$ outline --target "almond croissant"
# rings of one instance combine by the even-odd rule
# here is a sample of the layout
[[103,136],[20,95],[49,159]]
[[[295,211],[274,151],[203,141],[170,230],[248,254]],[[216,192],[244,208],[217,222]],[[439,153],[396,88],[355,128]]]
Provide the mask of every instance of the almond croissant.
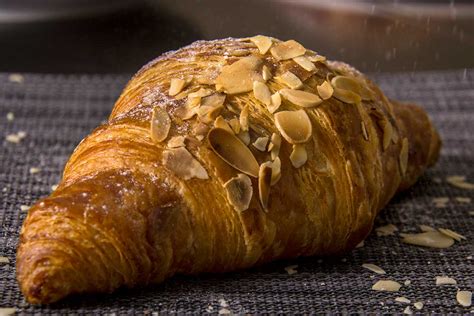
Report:
[[143,67],[130,81],[116,103],[108,122],[95,130],[79,144],[66,165],[61,183],[54,192],[31,208],[22,228],[17,255],[17,279],[28,302],[39,304],[50,303],[75,293],[111,292],[120,287],[134,287],[159,282],[177,273],[221,272],[246,268],[274,260],[301,256],[337,254],[352,249],[370,233],[377,214],[397,192],[411,186],[426,168],[436,162],[439,153],[440,140],[426,113],[418,106],[389,101],[375,84],[347,64],[329,61],[293,40],[283,42],[263,35],[251,38],[202,41],[162,56]]

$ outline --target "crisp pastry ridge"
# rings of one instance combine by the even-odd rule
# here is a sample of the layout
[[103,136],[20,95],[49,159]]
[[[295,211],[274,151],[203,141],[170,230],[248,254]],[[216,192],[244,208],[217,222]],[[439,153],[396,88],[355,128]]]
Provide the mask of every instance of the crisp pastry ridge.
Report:
[[274,260],[301,256],[337,254],[352,249],[370,233],[377,214],[396,193],[412,185],[425,169],[436,162],[441,144],[438,134],[424,111],[418,106],[389,100],[375,84],[358,71],[345,63],[331,61],[293,40],[283,41],[261,35],[249,38],[200,41],[176,51],[167,53],[145,65],[129,82],[117,101],[107,122],[96,129],[78,145],[65,167],[62,181],[54,192],[31,208],[22,228],[17,255],[17,279],[28,302],[39,304],[54,302],[71,294],[115,291],[119,287],[134,287],[159,282],[175,274],[193,274],[205,272],[222,272],[245,268]]

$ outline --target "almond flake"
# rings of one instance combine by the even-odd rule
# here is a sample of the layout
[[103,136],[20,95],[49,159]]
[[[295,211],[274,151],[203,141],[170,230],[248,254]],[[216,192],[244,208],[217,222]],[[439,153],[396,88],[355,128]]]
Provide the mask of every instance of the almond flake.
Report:
[[23,75],[14,73],[12,74],[10,74],[8,78],[10,82],[18,83],[20,84],[24,82],[24,78]]
[[173,78],[170,83],[169,94],[170,96],[174,96],[181,92],[185,86],[186,82],[184,79],[178,78]]
[[21,205],[20,208],[21,211],[25,212],[29,210],[30,208],[30,206],[26,205]]
[[211,107],[215,108],[223,106],[226,96],[225,94],[219,93],[214,93],[201,99],[201,107]]
[[218,314],[221,315],[230,315],[231,313],[231,311],[229,309],[225,308],[221,308],[220,310],[219,308]]
[[404,310],[403,313],[408,315],[412,315],[413,313],[410,307],[411,306],[407,306]]
[[256,140],[252,145],[258,150],[264,152],[268,143],[269,138],[267,137],[260,137],[256,139]]
[[386,273],[383,269],[378,266],[373,264],[366,263],[362,265],[362,267],[367,269],[378,274],[386,274]]
[[161,142],[167,138],[171,125],[171,120],[167,112],[163,108],[156,106],[153,110],[151,122],[151,136],[153,140],[157,142]]
[[236,49],[229,52],[230,57],[231,56],[235,56],[237,57],[249,55],[251,52],[249,50],[245,49]]
[[5,139],[7,142],[14,143],[18,144],[23,139],[17,135],[19,134],[8,134],[10,135],[6,135]]
[[302,87],[303,85],[302,81],[294,74],[292,72],[288,71],[286,71],[286,72],[277,78],[277,79],[292,89],[298,89]]
[[181,136],[174,136],[168,141],[167,146],[169,148],[185,147],[185,137]]
[[403,303],[410,304],[411,302],[410,300],[405,297],[401,296],[403,297],[397,297],[396,296],[395,301]]
[[311,107],[319,105],[322,101],[319,97],[318,95],[309,92],[298,90],[286,89],[282,89],[281,91],[280,89],[280,94],[286,99],[292,103],[299,106],[307,108],[307,107]]
[[266,54],[272,45],[273,42],[272,42],[271,38],[270,38],[266,36],[258,35],[251,38],[250,37],[250,41],[254,43],[257,47],[262,55]]
[[241,113],[240,112],[239,120],[242,132],[243,131],[248,131],[249,127],[249,123],[248,119],[249,115],[249,105],[246,105],[243,109]]
[[413,304],[414,306],[417,310],[421,310],[423,308],[424,304],[423,302],[419,301],[420,302],[416,302]]
[[200,121],[204,123],[210,123],[216,119],[219,115],[223,108],[222,104],[221,106],[215,106],[217,107],[211,106],[202,106],[196,111]]
[[54,191],[58,188],[58,186],[60,185],[56,184],[51,186],[51,190]]
[[193,178],[204,179],[208,179],[208,175],[207,172],[201,164],[191,154],[188,150],[183,147],[178,148],[170,149],[163,151],[163,164],[171,171],[177,176],[185,180]]
[[301,44],[293,40],[289,40],[285,42],[276,43],[270,50],[270,51],[272,55],[277,61],[291,59],[305,54],[306,50]]
[[198,136],[203,136],[207,135],[208,132],[210,128],[209,126],[201,122],[199,122],[193,126],[193,133]]
[[250,143],[250,135],[248,131],[243,131],[241,130],[237,136],[247,147]]
[[14,113],[12,112],[8,112],[6,116],[8,122],[9,120],[10,122],[14,120]]
[[271,79],[272,78],[272,74],[269,68],[265,65],[262,68],[262,77],[264,81],[267,81]]
[[191,93],[188,95],[188,99],[199,98],[203,98],[209,96],[215,92],[212,89],[200,88],[198,91]]
[[232,129],[228,123],[222,116],[218,116],[215,120],[214,123],[214,127],[219,128],[226,130],[231,133],[234,133],[233,129]]
[[6,257],[0,256],[0,263],[9,263],[10,262],[8,258]]
[[289,143],[294,144],[304,143],[308,141],[312,134],[312,125],[310,120],[308,116],[304,110],[300,110],[296,111],[283,111],[279,112],[274,115],[276,127],[277,127],[281,134]]
[[266,107],[267,108],[271,114],[272,112],[272,114],[277,111],[281,104],[281,96],[279,92],[275,92],[272,96],[271,94],[271,105]]
[[317,55],[317,54],[315,55],[307,55],[306,57],[312,62],[322,62],[326,61],[326,57],[321,55]]
[[387,120],[383,120],[381,123],[383,132],[383,143],[382,143],[384,152],[387,149],[391,142],[393,134],[393,127],[391,123]]
[[220,75],[216,79],[216,87],[219,86],[228,94],[235,94],[247,92],[253,90],[253,82],[263,80],[262,76],[257,71],[263,60],[255,56],[248,56],[241,59],[230,65],[223,66]]
[[16,308],[13,308],[4,307],[0,308],[0,315],[5,316],[14,315],[16,312]]
[[262,208],[267,212],[267,208],[270,194],[270,189],[272,177],[272,169],[271,162],[266,162],[262,164],[261,164],[259,168],[258,178],[259,192],[259,197]]
[[402,144],[399,156],[399,163],[402,176],[404,176],[407,170],[408,159],[409,147],[408,139],[406,138],[405,137],[402,141]]
[[279,157],[276,157],[274,161],[272,163],[272,175],[271,184],[272,186],[276,184],[279,180],[281,177],[281,161]]
[[267,106],[271,106],[271,94],[270,90],[265,83],[263,83],[259,81],[255,81],[253,84],[253,89],[254,97],[261,102]]
[[362,120],[361,123],[361,128],[364,139],[367,141],[369,140],[368,132],[367,132],[365,124]]
[[330,99],[332,96],[334,92],[334,90],[330,83],[328,81],[324,81],[322,84],[317,86],[317,90],[320,97],[324,100]]
[[471,203],[471,198],[467,197],[455,197],[455,200],[460,203],[467,203],[465,204]]
[[232,119],[228,121],[229,124],[235,134],[238,134],[240,131],[240,124],[239,119],[235,118],[232,118]]
[[472,304],[472,292],[470,291],[458,291],[456,295],[456,299],[460,305],[464,306],[465,307],[470,307]]
[[435,231],[437,230],[433,228],[433,227],[425,225],[419,225],[420,228],[422,232]]
[[357,95],[361,97],[362,100],[372,100],[372,91],[367,88],[365,84],[360,81],[360,80],[353,77],[345,76],[336,76],[331,80],[331,84],[336,88],[352,92]]
[[287,275],[292,275],[298,273],[298,271],[296,270],[298,267],[298,265],[292,265],[288,266],[284,268],[287,273],[289,274]]
[[[274,133],[273,133],[271,137],[271,143],[268,148],[271,154],[271,159],[274,160],[278,157],[281,145],[281,138],[280,134]],[[270,147],[271,145],[271,149]]]
[[463,189],[474,190],[474,184],[465,181],[467,177],[463,176],[448,176],[446,179],[447,182],[456,187]]
[[247,146],[238,138],[232,133],[220,128],[214,128],[209,132],[208,137],[209,143],[216,154],[227,163],[234,168],[244,173],[253,177],[258,177],[259,166],[254,156]]
[[224,184],[224,186],[227,192],[227,197],[229,201],[239,213],[248,209],[253,193],[252,185],[251,180],[247,175],[240,173],[236,177],[232,178]]
[[361,242],[357,244],[355,248],[360,248],[364,247],[365,243],[363,239]]
[[460,234],[449,229],[439,228],[438,230],[443,234],[456,240],[457,241],[465,240],[468,239],[464,236]]
[[379,280],[372,286],[372,290],[380,291],[384,291],[395,292],[399,290],[401,286],[399,283],[391,280]]
[[442,285],[457,285],[457,284],[456,280],[447,276],[436,276],[436,284],[437,286]]
[[407,286],[411,285],[411,280],[405,280],[404,285]]
[[312,71],[316,70],[316,67],[307,57],[303,56],[299,56],[294,58],[293,57],[293,61],[297,63],[300,66],[307,71]]
[[29,173],[32,174],[36,174],[42,171],[41,170],[41,169],[37,167],[32,167],[29,169]]
[[444,235],[437,231],[431,231],[429,232],[425,232],[417,234],[405,234],[402,242],[415,245],[434,248],[448,248],[454,244],[454,240],[449,237]]
[[334,88],[333,96],[337,99],[343,102],[350,104],[357,104],[361,102],[361,97],[357,94],[351,91],[337,88]]
[[307,152],[305,148],[304,144],[294,144],[293,147],[292,153],[290,155],[290,160],[294,168],[299,168],[305,164],[307,160]]
[[394,232],[398,231],[398,229],[395,225],[391,224],[387,224],[389,225],[382,226],[375,228],[375,229],[377,236],[389,236],[394,234]]

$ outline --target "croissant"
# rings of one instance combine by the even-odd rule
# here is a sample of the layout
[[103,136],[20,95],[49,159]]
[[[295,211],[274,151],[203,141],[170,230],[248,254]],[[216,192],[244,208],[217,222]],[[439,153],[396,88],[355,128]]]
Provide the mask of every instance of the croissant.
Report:
[[32,207],[23,225],[17,255],[17,279],[27,301],[36,304],[52,303],[72,294],[112,292],[121,287],[131,288],[160,282],[176,274],[216,273],[246,268],[279,259],[316,255],[332,255],[351,250],[369,234],[377,214],[396,193],[411,186],[428,166],[436,163],[441,145],[440,138],[425,112],[419,106],[391,101],[365,76],[347,64],[329,61],[293,40],[282,41],[262,35],[249,38],[199,41],[176,51],[167,53],[147,64],[131,79],[117,101],[107,122],[96,129],[79,144],[66,164],[62,180],[55,191]]

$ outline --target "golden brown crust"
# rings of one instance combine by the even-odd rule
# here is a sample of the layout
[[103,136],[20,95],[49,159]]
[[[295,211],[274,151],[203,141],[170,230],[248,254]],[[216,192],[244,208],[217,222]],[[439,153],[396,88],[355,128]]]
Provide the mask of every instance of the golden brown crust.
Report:
[[[37,203],[30,211],[23,227],[17,257],[17,275],[20,286],[28,301],[35,303],[50,303],[74,293],[93,292],[110,292],[122,286],[131,287],[159,282],[176,273],[220,272],[244,268],[281,258],[339,253],[354,248],[371,230],[375,216],[396,192],[413,184],[426,167],[436,161],[440,145],[439,137],[424,111],[415,106],[390,102],[375,85],[354,69],[343,63],[314,61],[315,68],[303,63],[309,70],[292,60],[276,61],[269,52],[264,57],[249,39],[225,39],[209,42],[201,41],[174,52],[167,53],[144,67],[132,78],[115,104],[108,123],[98,128],[77,147],[66,166],[61,184],[51,196]],[[349,104],[332,97],[315,106],[304,108],[312,124],[312,134],[305,146],[308,158],[302,167],[294,168],[290,159],[293,148],[287,141],[282,141],[279,156],[281,163],[281,179],[271,187],[267,211],[262,207],[258,195],[258,179],[251,177],[253,195],[247,210],[238,213],[230,202],[224,184],[239,173],[214,152],[207,139],[200,140],[195,134],[197,119],[182,120],[178,112],[185,106],[187,94],[200,88],[217,89],[212,84],[225,66],[250,55],[259,57],[258,67],[267,66],[274,78],[266,82],[272,93],[287,87],[275,78],[290,70],[303,82],[303,90],[317,95],[317,86],[335,76],[348,76],[356,79],[373,94],[370,99]],[[167,141],[158,143],[150,137],[150,119],[155,105],[167,110],[172,122],[168,137],[186,136],[186,148],[206,170],[208,179],[181,179],[163,160]],[[251,92],[227,95],[221,114],[225,120],[235,119],[247,104],[250,110],[251,141],[278,133],[273,114]],[[184,97],[168,95],[171,79],[192,77],[193,81],[184,88]],[[250,149],[260,165],[269,160],[270,152],[261,152],[251,145]],[[299,106],[284,100],[279,110],[300,110]],[[408,163],[403,166],[404,141]]]

